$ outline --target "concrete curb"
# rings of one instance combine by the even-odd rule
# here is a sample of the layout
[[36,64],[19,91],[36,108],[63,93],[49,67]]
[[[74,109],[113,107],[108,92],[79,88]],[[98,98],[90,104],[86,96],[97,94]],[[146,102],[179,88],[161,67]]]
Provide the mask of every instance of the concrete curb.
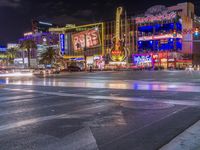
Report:
[[176,137],[167,144],[158,150],[200,150],[200,121],[199,121],[187,129],[182,133]]

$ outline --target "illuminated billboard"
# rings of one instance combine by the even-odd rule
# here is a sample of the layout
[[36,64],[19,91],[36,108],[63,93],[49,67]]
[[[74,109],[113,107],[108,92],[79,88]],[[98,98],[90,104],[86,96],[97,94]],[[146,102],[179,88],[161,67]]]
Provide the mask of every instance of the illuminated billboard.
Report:
[[84,48],[89,49],[89,48],[93,48],[101,46],[101,42],[100,37],[99,30],[98,28],[94,28],[94,29],[89,30],[73,34],[72,37],[72,44],[74,51],[84,50]]
[[151,55],[133,55],[134,63],[134,64],[139,66],[143,65],[152,64],[152,59]]

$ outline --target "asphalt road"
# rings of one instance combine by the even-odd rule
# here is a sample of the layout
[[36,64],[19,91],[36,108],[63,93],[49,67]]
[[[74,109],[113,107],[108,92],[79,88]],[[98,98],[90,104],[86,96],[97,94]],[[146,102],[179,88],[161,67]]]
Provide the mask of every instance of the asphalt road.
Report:
[[200,120],[200,72],[172,71],[163,71],[159,72],[147,71],[129,72],[118,72],[68,73],[46,77],[36,76],[38,77],[27,77],[0,78],[0,84],[5,86],[0,88],[0,150],[156,150],[160,148],[193,124]]

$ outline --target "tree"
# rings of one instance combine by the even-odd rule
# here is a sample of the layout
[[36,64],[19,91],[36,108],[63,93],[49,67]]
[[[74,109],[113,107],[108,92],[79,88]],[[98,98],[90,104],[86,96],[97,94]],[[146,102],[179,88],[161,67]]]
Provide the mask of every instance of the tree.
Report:
[[60,55],[60,51],[58,50],[56,50],[51,47],[49,47],[46,52],[44,52],[41,56],[42,59],[40,60],[40,64],[44,64],[46,65],[51,64],[51,66],[53,66],[57,68],[58,67],[63,67],[65,66],[65,62],[63,56]]
[[58,67],[65,68],[66,63],[63,57],[60,53],[60,51],[58,48],[56,51],[56,55],[55,64],[54,65]]
[[44,52],[41,56],[42,59],[40,61],[41,64],[45,64],[46,65],[50,64],[53,65],[56,60],[56,52],[53,48],[49,47],[50,48],[47,48],[46,52]]
[[18,55],[18,49],[14,48],[11,48],[7,50],[6,53],[7,58],[9,62],[10,63],[14,63],[14,57],[15,59]]
[[36,49],[37,47],[34,41],[30,39],[23,41],[20,46],[20,48],[27,51],[28,55],[28,66],[30,69],[30,60],[31,58],[30,53],[32,49]]

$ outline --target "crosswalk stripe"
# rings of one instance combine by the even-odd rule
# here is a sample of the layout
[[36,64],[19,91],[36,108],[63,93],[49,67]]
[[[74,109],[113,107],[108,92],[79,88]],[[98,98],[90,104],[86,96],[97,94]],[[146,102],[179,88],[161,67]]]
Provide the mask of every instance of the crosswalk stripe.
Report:
[[26,95],[21,95],[17,96],[13,95],[14,96],[9,96],[1,97],[0,102],[9,101],[16,100],[20,100],[34,98],[42,96],[43,95],[38,95],[28,94]]
[[[0,115],[1,116],[20,113],[30,112],[36,110],[38,110],[43,109],[41,110],[48,108],[52,108],[56,107],[65,106],[72,104],[78,104],[76,103],[83,104],[79,101],[81,100],[77,101],[69,101],[67,102],[65,101],[61,103],[57,103],[49,105],[44,105],[35,107],[27,108],[22,108],[15,110],[6,110],[5,112],[1,112]],[[55,97],[43,97],[45,98],[41,98],[40,101],[42,100],[51,99],[55,99]],[[85,103],[88,101],[82,101]],[[34,101],[30,99],[28,99],[31,101]]]

